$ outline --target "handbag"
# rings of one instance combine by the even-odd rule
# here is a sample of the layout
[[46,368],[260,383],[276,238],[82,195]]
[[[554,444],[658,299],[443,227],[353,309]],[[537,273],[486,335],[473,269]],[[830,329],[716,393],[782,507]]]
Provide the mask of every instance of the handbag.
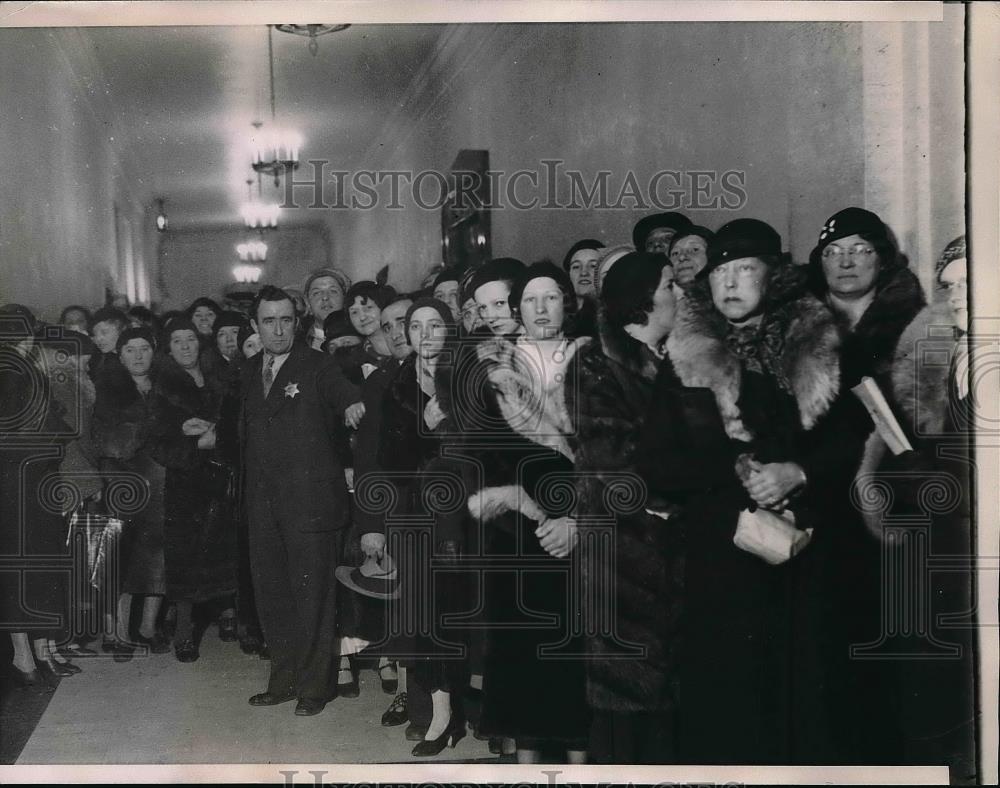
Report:
[[[74,538],[82,539],[86,552],[86,564],[89,584],[95,588],[100,588],[109,553],[115,548],[121,535],[123,524],[121,519],[109,515],[87,512],[85,503],[81,502],[73,511],[69,518],[66,545],[70,546]],[[80,537],[73,537],[78,533]]]
[[746,509],[740,512],[733,542],[735,546],[760,558],[772,565],[778,565],[788,561],[800,552],[809,544],[813,532],[812,528],[801,530],[796,527],[794,513],[789,510],[779,513],[759,508],[753,511]]

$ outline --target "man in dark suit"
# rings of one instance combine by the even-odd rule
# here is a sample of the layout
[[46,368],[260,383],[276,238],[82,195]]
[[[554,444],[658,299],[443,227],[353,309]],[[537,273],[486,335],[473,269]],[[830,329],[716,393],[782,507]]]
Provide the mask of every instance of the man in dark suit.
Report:
[[241,426],[252,575],[260,620],[272,656],[267,690],[250,698],[251,706],[270,706],[298,698],[295,713],[301,717],[319,713],[334,693],[336,649],[335,613],[337,585],[335,575],[342,533],[349,520],[349,499],[344,474],[335,443],[335,427],[343,422],[345,409],[359,400],[359,390],[345,379],[333,359],[294,341],[296,320],[292,297],[278,288],[267,286],[261,289],[253,306],[253,324],[265,348],[245,368]]

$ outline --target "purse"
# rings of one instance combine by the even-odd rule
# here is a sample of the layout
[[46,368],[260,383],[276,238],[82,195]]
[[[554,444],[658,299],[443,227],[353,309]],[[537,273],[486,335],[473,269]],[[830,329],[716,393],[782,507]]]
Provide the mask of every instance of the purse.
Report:
[[95,588],[100,588],[109,553],[115,548],[121,535],[123,524],[121,519],[109,515],[87,512],[85,503],[81,503],[69,516],[66,545],[70,546],[74,538],[82,539],[86,553],[86,564],[89,584]]
[[812,528],[801,530],[796,527],[794,513],[789,510],[779,513],[759,508],[754,511],[744,510],[740,512],[733,542],[736,547],[752,554],[772,565],[778,565],[788,561],[800,552],[809,544],[813,532]]

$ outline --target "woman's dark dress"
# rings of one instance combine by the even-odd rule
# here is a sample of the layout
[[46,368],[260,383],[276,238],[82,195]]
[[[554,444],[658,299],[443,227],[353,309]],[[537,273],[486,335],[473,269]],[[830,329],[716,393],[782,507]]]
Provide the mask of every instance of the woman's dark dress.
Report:
[[205,373],[205,385],[199,389],[191,376],[175,365],[164,376],[165,403],[159,414],[160,451],[167,467],[165,486],[165,557],[167,594],[170,599],[201,602],[232,594],[236,591],[238,562],[236,522],[234,468],[222,449],[202,450],[197,448],[198,437],[183,436],[181,426],[188,418],[197,417],[217,423],[220,419],[223,394],[222,384]]

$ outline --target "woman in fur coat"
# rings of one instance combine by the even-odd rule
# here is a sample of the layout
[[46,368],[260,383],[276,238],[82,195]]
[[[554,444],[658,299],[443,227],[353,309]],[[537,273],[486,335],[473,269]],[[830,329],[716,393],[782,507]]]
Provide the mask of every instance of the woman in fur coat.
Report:
[[[494,736],[515,738],[518,763],[538,763],[546,750],[573,763],[585,763],[591,717],[586,702],[582,633],[574,596],[569,594],[573,565],[569,554],[577,547],[578,535],[573,514],[573,464],[567,436],[572,431],[564,398],[576,353],[589,339],[568,339],[564,331],[575,310],[576,298],[570,278],[560,267],[545,261],[528,267],[508,287],[496,288],[524,332],[483,340],[451,392],[453,405],[472,429],[464,434],[478,463],[479,487],[468,506],[481,525],[484,552],[505,567],[485,575],[486,637],[481,731]],[[490,282],[475,291],[479,300]],[[469,410],[474,402],[482,409]]]
[[643,432],[658,370],[662,379],[673,374],[663,346],[673,324],[677,302],[673,268],[662,255],[633,252],[621,258],[607,276],[602,289],[599,339],[578,351],[573,385],[566,387],[566,401],[574,426],[571,435],[578,500],[575,511],[583,536],[585,611],[616,610],[613,620],[587,620],[587,697],[594,716],[589,760],[598,763],[668,763],[674,760],[674,711],[677,700],[676,652],[683,579],[682,529],[665,505],[645,498],[644,486],[636,471],[636,450]]
[[[898,514],[927,518],[927,502],[933,500],[927,550],[929,556],[947,556],[967,561],[976,551],[970,519],[971,481],[971,439],[976,413],[989,403],[976,402],[970,384],[966,245],[964,235],[949,244],[936,264],[933,303],[921,311],[901,335],[892,368],[893,391],[901,423],[916,451],[887,460],[885,470],[903,472],[894,478]],[[972,570],[968,569],[930,574],[925,582],[930,582],[927,639],[918,645],[933,658],[906,661],[901,668],[903,691],[901,710],[904,738],[903,763],[950,765],[952,782],[976,782],[975,759],[974,619],[969,620],[969,611],[975,610]]]
[[[838,524],[824,517],[834,491],[844,489],[864,435],[851,420],[866,418],[860,405],[840,396],[839,336],[832,313],[806,290],[805,271],[783,262],[780,236],[764,222],[741,218],[722,227],[709,245],[708,263],[685,294],[666,348],[681,388],[668,378],[657,381],[639,464],[652,492],[682,507],[670,523],[685,530],[684,618],[678,640],[678,761],[688,763],[788,764],[826,762],[832,757],[827,692],[826,573],[850,570],[828,565],[828,532]],[[734,543],[738,522],[759,508],[778,515],[792,513],[797,531],[811,529],[812,541],[796,556],[775,566]]]
[[192,662],[200,657],[192,623],[193,605],[212,601],[220,608],[219,635],[226,642],[237,639],[233,598],[237,585],[237,553],[233,458],[217,448],[217,429],[220,419],[226,383],[217,375],[225,371],[207,362],[208,350],[201,349],[195,325],[181,317],[171,322],[164,336],[166,356],[159,381],[164,404],[157,412],[158,449],[167,469],[165,483],[165,560],[167,595],[178,609],[173,651],[180,662]]
[[[145,596],[139,635],[151,641],[156,637],[156,621],[166,589],[163,534],[165,471],[156,432],[157,414],[163,405],[160,384],[161,367],[154,359],[156,340],[150,328],[126,328],[118,337],[117,345],[120,364],[106,365],[95,381],[96,399],[92,422],[92,435],[100,460],[101,471],[109,488],[106,494],[109,510],[126,521],[122,536],[122,594],[118,603],[116,641],[104,643],[104,651],[114,651],[117,660],[130,659],[131,649],[128,628],[132,597],[137,594]],[[131,496],[110,496],[110,483],[121,480],[142,480],[139,488],[130,490]]]
[[[841,338],[841,384],[846,394],[866,376],[872,378],[891,402],[890,366],[899,336],[926,303],[921,285],[893,244],[887,227],[876,214],[852,206],[834,214],[824,223],[810,258],[809,270],[812,292],[833,312]],[[832,536],[836,564],[851,566],[851,572],[841,574],[829,620],[830,627],[838,633],[840,644],[834,651],[835,717],[834,734],[840,743],[839,763],[873,764],[899,762],[898,697],[898,661],[854,658],[851,649],[878,642],[882,631],[882,542],[853,503],[849,488],[835,498],[841,525]],[[872,430],[864,454],[853,463],[860,478],[876,470],[883,457],[883,445]]]

